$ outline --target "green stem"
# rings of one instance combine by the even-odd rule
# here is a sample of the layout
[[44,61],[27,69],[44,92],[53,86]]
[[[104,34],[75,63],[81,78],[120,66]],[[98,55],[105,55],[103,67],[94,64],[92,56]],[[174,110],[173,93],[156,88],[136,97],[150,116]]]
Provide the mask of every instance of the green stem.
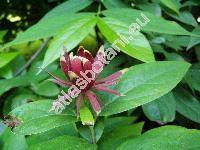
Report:
[[96,144],[96,139],[95,135],[94,126],[89,126],[91,133],[92,139],[92,143],[95,144]]

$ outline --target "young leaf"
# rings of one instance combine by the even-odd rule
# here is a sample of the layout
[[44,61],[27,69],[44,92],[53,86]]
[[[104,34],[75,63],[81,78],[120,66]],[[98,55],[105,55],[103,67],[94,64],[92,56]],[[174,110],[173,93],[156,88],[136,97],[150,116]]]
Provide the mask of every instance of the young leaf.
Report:
[[139,18],[141,18],[141,13],[142,13],[147,17],[149,18],[150,22],[148,22],[145,26],[140,29],[143,31],[159,33],[162,33],[176,35],[189,35],[191,34],[175,22],[166,20],[160,17],[159,17],[147,12],[134,9],[127,9],[123,8],[121,9],[112,9],[104,11],[103,14],[108,17],[112,17],[124,22],[130,26],[132,23],[136,23],[136,19]]
[[[125,53],[135,58],[145,62],[150,62],[155,61],[155,59],[152,50],[148,41],[142,33],[132,34],[129,31],[128,25],[115,19],[106,17],[107,18],[101,19],[99,18],[97,24],[102,33],[110,43],[115,43],[116,41],[116,45]],[[120,35],[124,36],[129,42],[128,44],[124,43],[124,45],[122,45],[119,41],[119,40],[122,42]]]
[[142,105],[152,101],[162,96],[167,93],[171,90],[180,82],[182,78],[185,74],[190,66],[191,65],[185,62],[168,61],[164,61],[162,62],[155,62],[142,64],[131,67],[122,77],[119,83],[115,88],[117,91],[126,96],[117,97],[119,96],[108,95],[105,97],[101,98],[105,105],[104,106],[101,115],[105,116],[122,112]]
[[93,144],[90,144],[86,141],[80,138],[71,136],[61,136],[53,139],[39,144],[33,145],[30,147],[30,150],[40,149],[41,150],[46,150],[46,149],[50,150],[61,149],[59,150],[64,149],[62,150],[66,149],[71,150],[75,149],[86,150],[86,149],[89,150],[97,150],[97,146]]
[[86,107],[82,107],[80,111],[80,118],[83,125],[87,125],[92,126],[94,125],[94,119],[92,114],[88,108]]
[[129,140],[120,145],[116,150],[125,150],[123,149],[130,150],[140,150],[140,149],[144,150],[148,150],[153,147],[154,150],[166,149],[167,150],[177,150],[186,149],[184,150],[191,149],[195,149],[193,150],[199,149],[200,145],[199,141],[200,137],[200,131],[198,130],[187,129],[182,127],[176,126],[164,126],[162,127],[153,129],[149,131],[148,131],[141,136],[140,137]]
[[67,24],[63,30],[57,34],[55,38],[50,45],[45,55],[44,62],[43,60],[42,68],[44,68],[48,65],[54,61],[59,57],[63,50],[63,46],[65,46],[68,51],[72,50],[73,48],[87,36],[96,24],[96,17],[94,16],[87,17],[89,16],[85,17],[83,17]]
[[157,99],[156,100],[146,104],[142,106],[143,110],[145,114],[151,121],[155,121],[162,124],[162,123],[166,123],[171,122],[175,119],[176,107],[176,102],[174,98],[174,96],[171,92]]
[[174,92],[174,93],[177,105],[177,111],[184,116],[189,119],[198,123],[200,123],[200,102],[187,91],[182,88],[178,89]]

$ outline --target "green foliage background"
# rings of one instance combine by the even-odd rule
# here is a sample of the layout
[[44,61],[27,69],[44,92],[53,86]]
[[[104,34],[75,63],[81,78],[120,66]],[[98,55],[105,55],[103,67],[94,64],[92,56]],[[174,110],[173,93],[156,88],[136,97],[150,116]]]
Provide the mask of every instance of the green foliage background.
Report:
[[[12,150],[41,149],[101,149],[139,149],[146,150],[150,149],[179,150],[200,150],[200,144],[200,44],[200,29],[199,22],[200,0],[69,0],[65,1],[53,0],[26,0],[8,0],[0,2],[0,105],[1,109],[0,132],[0,149]],[[134,37],[125,47],[119,45],[121,52],[105,68],[100,77],[104,77],[124,68],[130,68],[121,78],[119,84],[112,87],[126,96],[118,97],[102,92],[96,92],[102,102],[102,111],[98,117],[87,103],[80,111],[80,119],[76,117],[75,100],[67,107],[63,113],[58,115],[49,111],[53,102],[63,88],[49,82],[49,76],[44,72],[38,73],[38,67],[44,68],[61,78],[66,79],[60,68],[58,59],[64,45],[68,51],[76,52],[78,47],[82,45],[94,55],[102,44],[107,48],[111,47],[112,43],[122,35],[128,39],[129,35],[129,27],[137,18],[141,18],[140,13],[144,14],[151,20],[148,24],[141,28],[141,32]],[[33,59],[35,52],[39,54]],[[94,124],[88,127],[87,123]]]

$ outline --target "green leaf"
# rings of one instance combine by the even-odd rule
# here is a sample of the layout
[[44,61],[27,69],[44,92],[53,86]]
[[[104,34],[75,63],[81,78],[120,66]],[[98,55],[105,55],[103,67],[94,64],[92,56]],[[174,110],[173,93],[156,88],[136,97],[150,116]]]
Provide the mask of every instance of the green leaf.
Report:
[[104,103],[104,106],[101,115],[107,116],[113,114],[119,113],[128,110],[142,105],[152,101],[166,94],[171,90],[180,82],[182,78],[185,74],[190,66],[191,65],[185,62],[167,61],[163,61],[161,62],[155,62],[142,64],[131,67],[122,77],[119,83],[115,88],[118,92],[126,96],[124,96],[118,97],[120,96],[106,95],[107,96],[101,98]]
[[[80,134],[84,139],[88,140],[88,142],[92,143],[93,141],[91,131],[91,127],[81,126],[78,130]],[[95,123],[94,129],[95,137],[95,141],[98,142],[98,141],[101,137],[103,133],[104,129],[104,125],[102,121],[99,121]]]
[[176,102],[172,93],[171,92],[167,94],[154,101],[153,101],[142,106],[143,110],[145,114],[151,121],[155,121],[162,124],[162,123],[166,123],[171,122],[175,119],[176,107]]
[[161,0],[161,3],[164,5],[178,14],[179,14],[179,8],[174,0]]
[[[9,115],[11,115],[17,117],[20,121],[25,122],[33,119],[42,117],[47,116],[54,115],[55,113],[51,111],[50,110],[53,104],[53,101],[51,100],[39,100],[37,101],[22,105],[23,106],[18,107],[10,112]],[[63,114],[68,115],[75,116],[75,113],[69,108],[63,112]]]
[[160,149],[167,150],[186,150],[190,149],[197,150],[200,148],[199,138],[200,140],[200,131],[198,130],[187,129],[182,127],[176,126],[164,126],[162,127],[153,129],[149,131],[148,131],[141,136],[140,137],[129,140],[120,145],[116,150],[125,150],[123,149],[130,150],[149,150],[149,148],[153,148],[155,150],[162,150]]
[[[48,77],[48,74],[44,72],[40,73],[36,78],[36,74],[38,71],[38,65],[42,65],[40,63],[39,64],[31,66],[31,68],[29,72],[27,74],[20,76],[9,79],[0,80],[0,95],[1,95],[5,92],[11,89],[12,88],[20,86],[27,86],[31,84],[32,83],[38,82],[42,80],[43,80]],[[48,70],[51,72],[57,68],[58,67],[54,65],[56,64],[49,66]]]
[[[145,62],[151,62],[155,60],[154,57],[152,50],[148,41],[142,33],[139,33],[134,35],[129,33],[129,30],[128,25],[115,19],[106,17],[107,18],[101,19],[99,17],[97,25],[102,33],[110,43],[115,43],[113,42],[118,41],[116,45],[125,53],[137,59],[141,60]],[[118,40],[122,41],[120,37],[120,35],[124,36],[129,42],[128,44],[124,43],[125,45],[124,47]]]
[[[188,50],[192,48],[194,46],[200,43],[200,37],[193,37],[191,36],[187,49]],[[194,34],[195,34],[199,35],[200,33],[200,27],[199,26],[195,28],[192,32]]]
[[[130,26],[132,23],[136,23],[136,19],[138,18],[139,20],[141,17],[141,13],[142,13],[147,17],[149,18],[150,22],[148,22],[145,26],[141,28],[142,31],[160,33],[162,33],[176,35],[189,35],[191,34],[175,22],[166,20],[161,17],[156,16],[150,13],[134,9],[127,9],[123,8],[121,9],[112,9],[104,11],[103,14],[108,17],[112,17],[124,22]],[[159,24],[159,29],[158,26],[158,22]]]
[[45,149],[52,150],[58,149],[63,150],[73,150],[77,149],[78,150],[78,149],[83,150],[97,150],[97,146],[95,145],[90,144],[88,143],[84,140],[83,139],[71,136],[61,136],[59,137],[58,137],[48,141],[35,145],[31,146],[30,149],[31,150],[47,150]]
[[16,57],[19,53],[17,52],[6,52],[8,53],[4,52],[2,53],[0,53],[0,68],[6,65],[7,64]]
[[8,95],[10,96],[6,98],[4,102],[4,106],[3,109],[4,115],[6,115],[11,111],[16,108],[31,101],[33,101],[38,100],[35,94],[34,96],[30,91],[26,90],[22,90],[24,89],[16,91],[15,90],[15,94],[13,95]]
[[185,77],[186,82],[188,83],[190,87],[196,90],[200,91],[200,77],[199,79],[200,75],[200,63],[196,63],[192,65],[192,66],[188,71]]
[[76,14],[74,13],[88,6],[92,3],[92,0],[85,0],[81,1],[77,0],[69,0],[60,5],[59,5],[46,14],[38,23],[28,29],[24,32],[18,35],[16,39],[15,40],[11,42],[6,44],[3,48],[6,48],[15,45],[28,42],[53,36],[59,31],[65,27],[71,21],[80,19],[83,17],[88,16],[90,16],[84,13]]
[[11,89],[12,88],[20,86],[25,86],[29,85],[30,81],[30,80],[29,76],[25,75],[24,76],[14,77],[16,78],[6,79],[0,80],[0,88],[1,86],[0,91],[0,95],[1,95],[5,92]]
[[92,126],[94,125],[94,119],[92,114],[89,109],[85,106],[86,107],[82,107],[80,110],[80,118],[83,125],[87,125]]
[[48,65],[54,61],[59,57],[63,50],[63,46],[65,46],[69,52],[71,50],[80,43],[90,32],[94,27],[96,24],[96,17],[94,16],[89,16],[91,17],[85,16],[87,17],[83,17],[80,19],[75,20],[67,24],[67,25],[63,30],[58,33],[50,45],[45,55],[44,62],[43,60],[42,68],[44,68]]
[[2,77],[8,79],[12,78],[13,76],[12,69],[10,65],[7,65],[3,67],[0,69],[0,77]]
[[27,150],[28,146],[26,142],[26,140],[24,136],[22,135],[20,135],[12,133],[11,137],[10,135],[9,137],[6,141],[3,147],[3,150],[12,150],[16,149],[21,150]]
[[51,111],[50,113],[50,110],[53,104],[53,101],[49,100],[39,100],[41,101],[32,102],[27,104],[21,105],[23,106],[18,107],[9,113],[9,115],[17,117],[17,118],[20,122],[20,123],[14,130],[15,133],[26,135],[36,134],[48,131],[49,130],[63,126],[68,124],[73,123],[76,121],[76,118],[73,111],[69,108],[66,109],[63,113],[59,115],[55,115],[55,113]]
[[55,16],[60,15],[64,13],[65,15],[70,12],[70,13],[74,13],[81,10],[86,7],[90,5],[93,1],[91,0],[81,0],[83,1],[75,0],[69,0],[65,2],[64,2],[56,7],[54,8],[46,14],[44,18],[49,18]]
[[162,14],[160,6],[156,3],[146,3],[148,2],[140,4],[137,6],[144,11],[151,13],[157,16],[161,16]]
[[50,81],[46,80],[38,84],[32,84],[32,90],[37,94],[43,96],[51,97],[53,96],[57,96],[59,93],[60,92],[59,89],[56,84],[55,84]]
[[177,111],[184,116],[189,119],[198,123],[200,123],[200,102],[187,91],[182,88],[178,89],[174,92],[174,93],[177,105]]
[[130,125],[138,118],[136,117],[128,117],[122,116],[124,117],[118,117],[106,118],[104,122],[105,126],[104,133],[109,133],[113,131],[113,130],[117,128],[122,127],[129,125]]
[[120,0],[104,0],[102,1],[104,5],[107,9],[116,8],[126,8],[131,7],[129,5],[124,2]]
[[13,134],[10,128],[5,125],[1,119],[0,122],[0,149],[3,149],[3,147],[7,140],[8,141],[10,137],[10,136],[14,135]]
[[199,26],[198,25],[198,22],[197,24],[196,20],[192,14],[188,11],[180,11],[179,15],[165,11],[165,13],[166,13],[173,18],[177,20],[186,24],[191,25],[195,27]]
[[60,136],[68,135],[72,136],[76,136],[78,135],[75,123],[69,123],[71,124],[66,124],[57,128],[52,129],[46,132],[41,133],[33,135],[27,137],[27,142],[29,146],[40,143],[45,142],[49,140],[53,139]]
[[131,125],[120,127],[117,128],[107,134],[104,135],[100,141],[99,148],[102,150],[106,150],[108,149],[113,150],[117,148],[115,147],[117,147],[122,143],[129,139],[130,139],[140,136],[141,134],[144,123],[139,123],[137,124]]
[[76,121],[76,117],[68,115],[63,114],[61,115],[53,115],[45,116],[29,120],[25,122],[21,122],[13,131],[18,134],[27,135],[36,134],[44,132],[58,127],[63,126],[68,124],[73,123]]
[[3,38],[6,34],[8,31],[9,30],[1,30],[0,33],[0,42],[3,42]]

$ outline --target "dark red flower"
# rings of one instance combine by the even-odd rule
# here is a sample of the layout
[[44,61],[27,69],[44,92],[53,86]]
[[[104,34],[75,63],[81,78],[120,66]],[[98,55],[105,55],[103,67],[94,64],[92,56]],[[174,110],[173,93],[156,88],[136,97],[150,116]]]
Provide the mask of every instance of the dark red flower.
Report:
[[[64,53],[60,58],[60,63],[62,71],[65,73],[66,77],[69,80],[65,81],[60,79],[49,73],[53,78],[52,81],[62,86],[67,86],[76,85],[77,79],[79,78],[83,78],[83,74],[81,73],[85,73],[87,70],[100,69],[97,67],[102,67],[102,70],[105,64],[99,59],[104,58],[105,60],[105,55],[103,45],[99,50],[95,58],[92,56],[90,52],[86,50],[81,46],[78,50],[77,55],[78,56],[73,56],[73,52],[71,52],[68,56],[68,54],[64,48]],[[93,109],[97,114],[100,113],[101,109],[100,101],[99,99],[92,90],[96,90],[103,91],[120,96],[121,96],[118,92],[112,89],[109,89],[108,86],[115,85],[118,81],[120,77],[124,72],[125,71],[121,70],[107,77],[102,79],[98,79],[98,77],[101,71],[97,73],[95,73],[95,77],[93,78],[92,78],[92,74],[88,74],[87,76],[93,79],[82,89],[81,88],[81,92],[78,97],[76,103],[78,116],[80,110],[83,98],[85,96],[88,98]],[[103,66],[93,65],[97,63],[97,61],[102,63],[99,63]]]

